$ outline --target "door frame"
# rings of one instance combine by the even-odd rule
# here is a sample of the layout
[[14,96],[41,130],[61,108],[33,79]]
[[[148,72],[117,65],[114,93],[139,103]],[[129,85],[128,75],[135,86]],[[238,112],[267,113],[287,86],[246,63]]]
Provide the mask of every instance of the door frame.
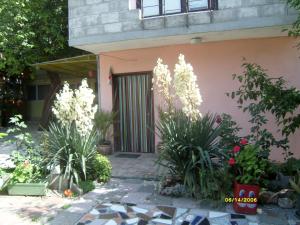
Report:
[[[135,72],[117,73],[113,73],[111,74],[112,78],[111,80],[112,90],[112,111],[115,112],[116,112],[116,106],[115,97],[116,99],[115,92],[117,87],[116,87],[114,79],[117,77],[135,76],[140,75],[147,75],[151,76],[151,82],[152,84],[153,72],[154,71],[138,71],[140,72]],[[150,113],[152,114],[153,120],[153,125],[152,123],[153,129],[153,149],[151,149],[151,152],[146,152],[149,153],[155,153],[155,112],[154,107],[155,109],[154,100],[154,93],[151,89],[152,93],[152,108]],[[114,147],[114,151],[117,152],[121,152],[120,149],[116,149],[116,146],[118,146],[117,141],[117,134],[116,130],[119,129],[118,126],[118,119],[117,117],[114,121],[113,126],[113,132],[114,136],[113,137]],[[143,153],[147,153],[145,152],[138,152],[139,154]],[[134,152],[125,152],[128,153],[136,153]]]

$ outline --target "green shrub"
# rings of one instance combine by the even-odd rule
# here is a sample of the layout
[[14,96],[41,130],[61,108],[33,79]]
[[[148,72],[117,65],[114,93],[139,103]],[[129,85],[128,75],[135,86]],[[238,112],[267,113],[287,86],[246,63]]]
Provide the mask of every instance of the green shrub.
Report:
[[79,182],[79,186],[83,191],[83,193],[86,193],[91,191],[95,189],[95,185],[94,185],[93,181],[89,180],[85,181],[81,181]]
[[18,165],[17,166],[14,170],[11,177],[9,181],[10,184],[21,183],[33,183],[40,182],[42,179],[41,174],[39,168],[33,164],[30,164],[29,161],[27,161],[23,163]]
[[93,161],[91,171],[89,172],[90,176],[90,179],[99,181],[100,182],[106,182],[110,180],[111,174],[112,169],[111,164],[107,157],[103,156],[104,155],[97,154]]
[[[289,137],[299,129],[300,125],[300,115],[298,110],[300,103],[300,92],[297,88],[290,85],[283,77],[275,78],[268,75],[265,69],[256,64],[244,63],[242,66],[244,70],[243,74],[239,75],[233,75],[233,78],[239,82],[239,88],[231,93],[227,93],[227,95],[236,100],[239,108],[250,115],[251,132],[248,138],[252,142],[260,147],[263,151],[263,157],[267,159],[272,148],[276,147],[284,150],[283,155],[285,160],[289,158],[294,154],[289,149]],[[269,122],[270,115],[272,116],[275,122],[276,128],[274,131],[266,126]]]
[[289,176],[293,176],[297,175],[297,172],[300,171],[300,160],[293,157],[291,158],[290,158],[284,162],[284,163],[279,166],[280,171],[285,175]]
[[161,165],[168,168],[172,175],[180,178],[190,192],[195,196],[216,199],[220,199],[224,194],[221,189],[215,190],[207,186],[207,180],[211,184],[219,184],[219,176],[216,172],[221,173],[219,169],[223,167],[221,162],[224,157],[220,144],[223,127],[221,123],[217,123],[217,116],[208,114],[192,122],[182,111],[175,111],[174,113],[167,115],[161,113],[160,120],[157,126],[161,140],[159,147],[159,158],[157,162]]

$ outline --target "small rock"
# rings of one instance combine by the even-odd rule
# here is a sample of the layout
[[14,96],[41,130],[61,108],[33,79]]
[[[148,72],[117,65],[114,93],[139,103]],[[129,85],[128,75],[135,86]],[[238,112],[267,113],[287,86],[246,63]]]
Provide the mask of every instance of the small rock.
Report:
[[279,192],[278,193],[279,198],[290,198],[294,193],[294,191],[290,189],[283,189]]
[[287,198],[279,198],[278,201],[278,205],[282,208],[286,209],[290,209],[294,207],[294,203],[291,199]]
[[263,212],[262,208],[257,208],[257,212],[258,214],[262,214]]
[[270,191],[265,191],[261,193],[259,197],[260,202],[264,204],[277,204],[278,198],[278,194],[275,193]]

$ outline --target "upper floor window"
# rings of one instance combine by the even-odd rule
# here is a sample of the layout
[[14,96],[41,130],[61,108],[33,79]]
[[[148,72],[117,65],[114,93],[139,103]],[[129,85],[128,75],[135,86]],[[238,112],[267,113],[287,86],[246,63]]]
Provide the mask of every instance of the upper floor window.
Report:
[[137,8],[138,8],[142,9],[143,15],[143,17],[148,17],[166,15],[181,13],[197,11],[208,10],[212,10],[217,9],[217,0],[137,0]]

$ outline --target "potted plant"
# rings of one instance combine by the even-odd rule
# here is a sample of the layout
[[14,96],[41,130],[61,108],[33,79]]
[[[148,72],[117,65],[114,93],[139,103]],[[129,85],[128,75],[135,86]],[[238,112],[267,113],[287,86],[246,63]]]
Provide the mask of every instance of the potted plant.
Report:
[[111,141],[109,140],[110,136],[110,129],[116,117],[116,113],[115,112],[111,112],[101,110],[97,112],[95,116],[95,126],[99,134],[99,141],[98,150],[101,154],[108,155],[112,153],[112,150]]
[[228,160],[231,167],[235,176],[234,191],[234,196],[233,203],[234,209],[237,213],[252,214],[256,214],[257,208],[257,204],[259,193],[260,187],[259,185],[265,172],[267,166],[268,160],[262,157],[261,158],[259,153],[261,152],[260,148],[256,145],[248,144],[246,139],[242,139],[240,143],[241,145],[234,146],[232,157]]
[[46,194],[46,190],[47,184],[44,182],[42,182],[41,175],[37,166],[32,164],[27,160],[26,160],[22,163],[18,164],[12,174],[7,187],[8,193],[10,195],[15,195],[36,196],[43,196]]

